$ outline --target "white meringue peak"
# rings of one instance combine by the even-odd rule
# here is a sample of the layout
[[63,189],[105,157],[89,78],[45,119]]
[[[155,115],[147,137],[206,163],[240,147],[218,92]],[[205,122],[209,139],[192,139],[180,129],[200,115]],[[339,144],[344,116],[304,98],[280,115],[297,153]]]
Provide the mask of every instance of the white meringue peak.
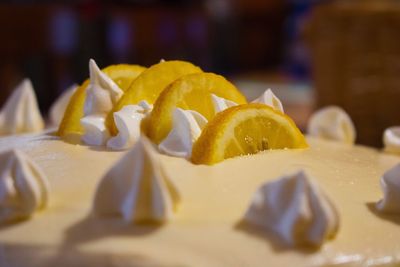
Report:
[[7,135],[23,133],[30,133],[39,132],[44,129],[44,122],[40,112],[34,90],[31,81],[28,79],[24,79],[15,89],[4,105],[0,113],[0,135]]
[[398,127],[393,127],[387,128],[384,132],[383,137],[384,149],[386,152],[400,154],[400,126],[396,126]]
[[110,136],[109,132],[106,126],[105,125],[105,117],[104,117],[100,115],[90,115],[82,118],[80,121],[81,124],[84,129],[84,134],[81,138],[84,143],[91,146],[104,146],[107,140]]
[[211,94],[212,102],[216,113],[220,112],[230,107],[238,105],[238,104],[230,100],[225,99],[214,94]]
[[324,139],[337,141],[350,144],[354,144],[356,137],[356,131],[353,123],[349,115],[341,108],[337,106],[330,106],[321,109],[314,113],[311,117],[308,124],[308,134],[312,136]]
[[380,211],[384,213],[395,213],[400,214],[400,163],[394,167],[386,172],[381,178],[381,186],[384,193],[384,197],[376,204],[376,208]]
[[267,89],[264,93],[254,100],[253,99],[252,103],[259,103],[267,105],[271,107],[276,110],[280,111],[280,112],[284,113],[283,105],[282,104],[278,97],[273,93],[271,89]]
[[78,87],[78,85],[77,84],[73,84],[64,91],[56,100],[52,105],[50,108],[49,115],[51,124],[57,126],[61,123],[63,117],[66,109],[72,96],[75,92]]
[[338,230],[339,226],[339,215],[334,205],[311,178],[304,171],[300,171],[296,173],[282,177],[274,181],[263,184],[256,192],[244,218],[246,222],[264,228],[277,234],[286,244],[294,246],[309,245],[318,247],[326,240],[334,237]]
[[207,119],[199,113],[195,111],[191,110],[184,110],[180,108],[175,108],[173,115],[172,129],[168,135],[159,145],[159,150],[164,153],[173,156],[187,158],[191,156],[193,143],[195,142],[200,135],[203,128],[207,123]]
[[134,223],[147,221],[158,222],[165,222],[172,219],[180,200],[178,192],[166,173],[163,166],[160,161],[159,156],[150,142],[146,137],[141,136],[132,149],[119,160],[103,178],[98,187],[94,201],[94,213],[101,215],[121,215],[125,221]]
[[93,59],[90,59],[89,63],[90,75],[90,82],[87,89],[86,97],[84,107],[84,117],[80,120],[81,124],[84,129],[84,133],[82,137],[83,142],[89,145],[99,146],[105,144],[110,135],[108,130],[104,124],[107,113],[111,111],[114,104],[119,100],[123,93],[123,92],[113,80],[100,70]]
[[11,150],[0,153],[0,223],[6,223],[30,217],[35,211],[45,208],[48,202],[49,187],[47,179],[38,166],[19,150]]
[[145,101],[141,101],[136,105],[130,105],[124,106],[120,111],[113,113],[115,123],[118,130],[118,134],[108,140],[107,145],[110,148],[114,150],[123,150],[128,148],[132,146],[139,138],[141,134],[141,123],[144,118],[150,113],[152,109],[152,105]]
[[122,96],[123,92],[114,81],[103,72],[98,67],[93,59],[90,59],[89,63],[90,77],[90,82],[87,89],[87,93],[85,101],[84,110],[85,115],[93,115],[106,114],[111,110],[113,106],[120,98]]

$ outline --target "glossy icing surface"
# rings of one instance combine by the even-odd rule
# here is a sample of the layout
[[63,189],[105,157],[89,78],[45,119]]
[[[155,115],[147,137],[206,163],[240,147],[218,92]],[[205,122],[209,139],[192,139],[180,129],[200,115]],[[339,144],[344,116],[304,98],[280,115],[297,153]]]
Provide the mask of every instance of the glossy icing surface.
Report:
[[[181,197],[181,205],[173,221],[163,225],[139,225],[127,224],[120,218],[99,218],[91,215],[94,194],[98,183],[104,174],[125,152],[112,152],[80,145],[70,145],[48,134],[0,138],[0,151],[10,148],[19,148],[33,159],[48,177],[51,189],[51,202],[46,210],[36,213],[31,220],[0,227],[0,266],[70,266],[84,263],[85,266],[304,266],[388,266],[400,264],[400,216],[381,215],[375,211],[375,204],[382,196],[379,181],[382,174],[400,161],[400,157],[381,153],[365,147],[345,145],[338,143],[308,139],[311,148],[306,150],[269,151],[256,155],[230,159],[213,166],[196,166],[184,159],[159,155],[167,173],[177,187]],[[341,218],[339,232],[333,240],[326,243],[318,250],[288,248],[278,242],[274,235],[248,226],[241,222],[253,194],[262,183],[303,168],[312,176],[335,203]]]

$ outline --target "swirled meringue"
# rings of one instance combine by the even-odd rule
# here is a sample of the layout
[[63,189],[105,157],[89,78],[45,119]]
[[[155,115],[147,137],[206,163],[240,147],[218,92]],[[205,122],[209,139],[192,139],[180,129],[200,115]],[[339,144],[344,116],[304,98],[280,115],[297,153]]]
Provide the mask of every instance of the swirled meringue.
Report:
[[128,222],[136,222],[147,221],[164,222],[170,220],[175,212],[180,199],[178,192],[164,170],[157,153],[150,142],[146,138],[142,136],[128,153],[112,167],[110,171],[104,176],[97,189],[94,202],[94,212],[101,215],[109,215],[116,214],[120,215]]
[[16,220],[30,217],[35,211],[42,209],[46,206],[48,201],[49,187],[46,177],[42,172],[39,167],[24,154],[16,149],[0,153],[0,223],[10,222]]
[[90,82],[88,86],[84,107],[84,116],[81,120],[81,124],[84,129],[84,134],[81,139],[87,144],[97,146],[105,144],[107,139],[110,135],[104,123],[107,113],[111,111],[114,104],[119,100],[123,93],[123,92],[113,80],[100,70],[93,59],[90,59],[89,63],[90,75]]
[[0,113],[0,135],[7,135],[23,133],[29,133],[38,132],[44,129],[44,122],[40,112],[34,90],[31,81],[28,79],[24,79],[14,90],[10,97],[7,100]]
[[90,77],[90,82],[87,88],[87,93],[85,101],[84,110],[85,115],[103,115],[108,113],[112,108],[115,103],[119,100],[123,93],[123,92],[114,81],[103,72],[98,67],[93,59],[90,59],[89,63]]
[[221,112],[222,111],[230,107],[238,105],[238,104],[230,100],[222,98],[223,97],[218,97],[217,95],[213,94],[211,94],[212,102],[214,107],[215,113]]
[[308,134],[312,136],[321,138],[329,140],[333,140],[350,144],[354,144],[356,137],[356,131],[353,123],[350,117],[342,108],[335,106],[330,106],[321,109],[314,113],[310,119],[308,125]]
[[391,153],[395,153],[400,154],[400,126],[396,126],[398,127],[392,127],[388,128],[384,131],[383,138],[383,142],[385,147],[385,151]]
[[85,133],[81,138],[84,143],[88,145],[97,146],[101,146],[106,144],[106,142],[110,136],[110,134],[106,126],[105,125],[105,117],[97,115],[91,115],[83,117],[80,121],[81,125],[85,129]]
[[305,245],[319,246],[326,240],[333,237],[337,233],[339,226],[339,215],[334,205],[311,178],[303,171],[286,176],[280,178],[274,181],[266,183],[259,188],[253,197],[251,204],[245,215],[245,221],[252,224],[262,227],[274,232],[287,244],[296,246]]
[[381,186],[384,193],[383,199],[379,201],[376,205],[377,209],[382,212],[387,213],[395,213],[400,214],[400,163],[394,167],[386,172],[381,178]]
[[271,107],[276,110],[280,111],[280,112],[284,113],[283,105],[282,104],[278,97],[273,93],[271,89],[267,89],[265,92],[256,99],[251,102],[254,103],[259,103],[267,105]]
[[107,142],[107,147],[108,147],[114,150],[123,150],[128,148],[132,146],[139,138],[141,134],[141,123],[144,118],[151,112],[153,106],[146,101],[141,101],[136,105],[130,105],[124,106],[121,110],[116,112],[113,114],[115,123],[118,130],[118,134],[114,137],[110,138]]
[[202,128],[207,124],[207,119],[199,113],[195,111],[191,110],[184,110],[180,108],[175,108],[173,115],[173,124],[172,129],[168,135],[159,145],[159,150],[162,152],[173,156],[187,158],[191,156],[193,143],[197,140],[201,133]]

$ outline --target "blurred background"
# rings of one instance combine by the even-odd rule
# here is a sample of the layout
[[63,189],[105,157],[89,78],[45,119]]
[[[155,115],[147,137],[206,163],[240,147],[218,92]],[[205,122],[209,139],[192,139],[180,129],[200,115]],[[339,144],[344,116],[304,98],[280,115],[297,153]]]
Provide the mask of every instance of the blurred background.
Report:
[[186,0],[52,1],[19,0],[3,1],[0,5],[0,104],[2,104],[13,89],[25,76],[31,79],[38,97],[41,110],[45,114],[55,99],[72,83],[81,83],[88,75],[88,60],[93,57],[100,67],[118,63],[130,63],[149,66],[161,60],[179,59],[191,61],[205,70],[225,75],[239,87],[249,99],[256,97],[269,87],[282,99],[286,112],[294,118],[301,128],[305,129],[307,120],[314,109],[328,105],[341,105],[350,115],[356,123],[359,143],[380,146],[382,132],[387,126],[400,125],[400,45],[400,1],[392,0],[203,0],[192,1]]

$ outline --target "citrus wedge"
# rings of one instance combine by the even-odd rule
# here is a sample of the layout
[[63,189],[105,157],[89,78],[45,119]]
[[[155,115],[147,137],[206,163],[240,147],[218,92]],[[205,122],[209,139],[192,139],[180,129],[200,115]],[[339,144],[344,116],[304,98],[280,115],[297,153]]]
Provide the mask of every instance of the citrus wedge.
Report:
[[292,120],[288,116],[265,105],[253,103],[231,107],[219,113],[206,125],[197,141],[194,143],[191,161],[196,164],[204,164],[211,165],[219,162],[225,159],[241,155],[254,154],[260,151],[271,149],[286,149],[307,148],[308,146],[303,135]]
[[[83,129],[80,124],[80,120],[84,114],[84,106],[86,95],[86,89],[90,82],[88,78],[76,91],[71,98],[65,112],[62,120],[59,127],[58,132],[58,136],[64,136],[68,134],[83,134]],[[140,73],[147,68],[137,65],[120,64],[116,65],[111,65],[101,70],[105,73],[124,91],[128,89],[132,82]]]
[[197,73],[183,76],[172,83],[163,90],[157,99],[155,103],[148,122],[146,126],[146,131],[151,140],[158,144],[167,136],[171,129],[172,125],[172,116],[174,109],[178,107],[184,109],[188,109],[197,111],[209,120],[213,118],[215,113],[211,98],[211,94],[233,101],[239,104],[247,103],[245,97],[241,94],[237,88],[223,77],[212,73]]
[[202,72],[200,68],[188,62],[182,61],[163,61],[150,67],[145,71],[133,82],[128,90],[124,94],[108,115],[106,120],[106,124],[112,135],[117,135],[117,130],[114,123],[113,113],[122,109],[125,105],[136,104],[140,101],[145,100],[149,103],[153,104],[163,89],[169,84],[183,75]]

